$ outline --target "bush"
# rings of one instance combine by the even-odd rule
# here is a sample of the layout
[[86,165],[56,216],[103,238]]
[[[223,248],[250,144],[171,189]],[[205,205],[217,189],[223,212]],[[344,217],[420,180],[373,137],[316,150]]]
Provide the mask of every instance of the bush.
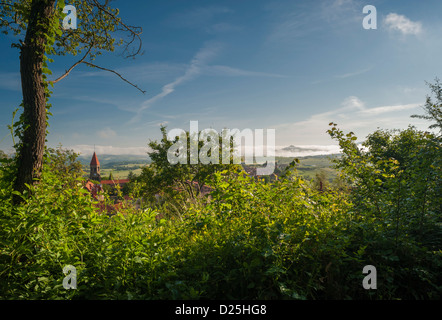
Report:
[[[240,173],[234,174],[220,171],[213,174],[211,199],[205,203],[190,201],[173,209],[181,211],[179,215],[147,209],[123,208],[115,215],[100,214],[89,194],[83,188],[84,182],[79,175],[63,175],[49,163],[45,164],[41,180],[22,196],[25,201],[15,208],[11,204],[12,190],[9,178],[13,169],[12,165],[1,167],[0,194],[1,251],[0,260],[0,299],[441,299],[441,257],[440,200],[437,196],[440,175],[432,176],[432,170],[439,172],[437,146],[431,142],[434,137],[410,131],[394,136],[379,131],[368,139],[369,152],[363,153],[352,147],[353,135],[345,135],[334,129],[344,151],[340,164],[344,175],[352,187],[351,192],[331,188],[322,192],[299,177],[294,169],[295,161],[285,175],[268,184]],[[362,268],[373,264],[378,270],[378,290],[364,290]],[[67,264],[77,267],[77,290],[63,289],[63,269]],[[410,148],[405,142],[420,146],[408,157],[400,159],[401,152]],[[57,168],[66,168],[57,161]],[[375,149],[379,144],[387,147]]]

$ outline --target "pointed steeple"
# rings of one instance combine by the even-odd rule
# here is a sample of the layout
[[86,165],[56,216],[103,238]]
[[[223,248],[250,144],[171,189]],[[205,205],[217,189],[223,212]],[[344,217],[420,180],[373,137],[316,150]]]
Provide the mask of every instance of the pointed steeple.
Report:
[[97,156],[95,152],[94,151],[90,164],[90,179],[93,180],[101,182],[101,181],[100,163]]
[[95,152],[94,152],[90,165],[91,166],[100,166],[100,164],[97,156]]

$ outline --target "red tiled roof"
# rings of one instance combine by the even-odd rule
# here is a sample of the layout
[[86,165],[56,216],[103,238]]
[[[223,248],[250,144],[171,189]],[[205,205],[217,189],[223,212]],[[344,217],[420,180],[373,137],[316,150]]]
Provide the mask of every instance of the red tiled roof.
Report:
[[94,152],[90,165],[93,166],[99,166],[100,164],[97,157],[96,153]]
[[123,179],[119,180],[103,180],[102,179],[101,184],[106,185],[121,184],[125,184],[130,182],[130,180],[128,179]]
[[100,191],[102,191],[102,187],[100,185],[92,183],[91,181],[87,181],[85,185],[85,189],[89,191],[94,198],[97,199],[97,196]]
[[92,189],[92,187],[93,183],[89,181],[87,181],[85,185],[85,188],[89,191],[93,190]]

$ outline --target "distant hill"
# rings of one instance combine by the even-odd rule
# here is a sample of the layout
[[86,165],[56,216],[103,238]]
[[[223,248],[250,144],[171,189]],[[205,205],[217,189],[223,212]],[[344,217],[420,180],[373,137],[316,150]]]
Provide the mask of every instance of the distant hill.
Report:
[[314,151],[318,151],[318,149],[317,148],[301,147],[297,147],[293,145],[290,145],[290,146],[282,148],[281,150],[285,151],[296,152]]
[[[336,171],[332,167],[331,158],[340,157],[340,155],[335,153],[335,149],[328,146],[298,146],[290,145],[276,151],[276,160],[279,166],[283,167],[293,161],[294,158],[298,158],[300,162],[297,166],[298,172],[307,179],[311,179],[315,177],[317,173],[324,171],[329,179],[333,179],[336,175]],[[101,170],[102,176],[108,176],[111,172],[115,178],[125,179],[130,172],[140,175],[142,167],[151,163],[151,160],[148,155],[120,155],[98,154],[97,155],[101,165]],[[89,167],[92,155],[82,155],[77,158],[83,166],[83,170],[87,173],[89,172]]]
[[[110,166],[118,164],[118,165],[131,164],[147,164],[151,163],[151,159],[146,155],[108,155],[104,154],[104,155],[97,154],[100,163],[103,167]],[[91,155],[85,156],[82,155],[77,158],[84,166],[89,166],[92,157]]]
[[[115,178],[126,179],[130,171],[138,175],[141,173],[141,167],[151,163],[151,159],[147,156],[135,155],[97,155],[101,165],[101,172],[103,177],[108,176],[111,172]],[[323,171],[330,181],[336,177],[336,172],[332,167],[331,158],[339,157],[341,155],[311,155],[313,156],[297,157],[292,156],[288,157],[281,157],[277,156],[275,160],[277,161],[278,165],[283,167],[288,165],[294,158],[298,158],[300,162],[297,166],[298,172],[305,178],[309,180],[314,178],[319,173]],[[91,156],[80,156],[79,159],[83,166],[83,170],[87,173],[89,172],[89,165],[91,160]]]
[[305,145],[297,146],[292,145],[276,149],[276,156],[283,157],[297,157],[320,156],[338,154],[340,153],[340,147],[337,145]]
[[[126,179],[130,172],[134,173],[138,175],[141,173],[141,168],[146,165],[151,163],[151,159],[146,155],[109,155],[103,154],[103,155],[97,154],[101,167],[101,177],[107,177],[111,172],[115,179]],[[90,163],[92,156],[88,155],[89,156],[79,156],[78,159],[82,165],[86,175],[89,173]]]

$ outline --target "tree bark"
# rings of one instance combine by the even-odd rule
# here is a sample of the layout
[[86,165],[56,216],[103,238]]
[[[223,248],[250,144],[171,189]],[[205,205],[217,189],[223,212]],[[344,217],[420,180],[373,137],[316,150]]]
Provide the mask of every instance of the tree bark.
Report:
[[33,185],[36,179],[40,177],[43,159],[46,136],[46,101],[45,86],[43,76],[43,65],[45,52],[46,38],[50,26],[50,22],[53,17],[55,0],[33,0],[32,4],[25,39],[21,46],[20,57],[20,69],[24,109],[22,119],[23,130],[21,138],[21,145],[18,151],[17,158],[17,175],[14,184],[14,190],[22,193],[26,188],[26,184]]

